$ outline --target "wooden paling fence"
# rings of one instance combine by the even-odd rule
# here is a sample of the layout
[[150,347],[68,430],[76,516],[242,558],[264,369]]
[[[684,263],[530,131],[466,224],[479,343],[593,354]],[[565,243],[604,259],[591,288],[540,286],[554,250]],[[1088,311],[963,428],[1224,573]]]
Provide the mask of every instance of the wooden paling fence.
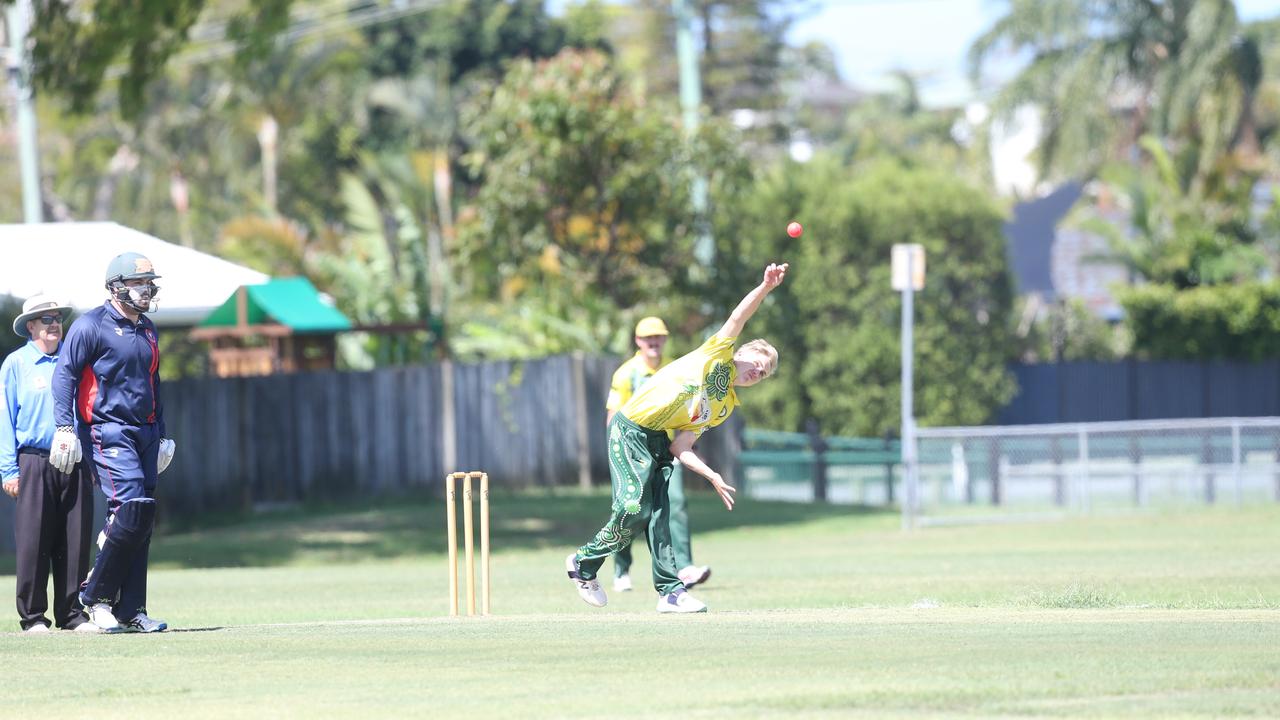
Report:
[[[604,400],[616,358],[567,355],[524,362],[453,363],[387,368],[364,372],[322,372],[230,379],[186,379],[164,384],[167,431],[180,445],[172,466],[162,479],[164,505],[171,512],[181,514],[213,510],[241,510],[264,504],[371,495],[438,486],[447,471],[484,469],[500,487],[608,482],[604,454]],[[583,430],[578,416],[585,412],[589,420]],[[584,474],[580,465],[584,452],[587,464]]]

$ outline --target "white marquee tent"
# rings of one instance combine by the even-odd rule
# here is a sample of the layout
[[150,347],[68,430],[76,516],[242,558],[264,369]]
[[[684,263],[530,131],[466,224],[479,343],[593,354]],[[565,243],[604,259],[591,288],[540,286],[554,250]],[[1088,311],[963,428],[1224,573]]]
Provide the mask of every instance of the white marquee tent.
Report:
[[240,285],[264,283],[270,278],[265,274],[112,222],[74,222],[70,223],[0,224],[0,292],[21,300],[42,291],[73,306],[78,314],[101,304],[106,299],[105,272],[111,259],[124,252],[139,252],[151,260],[160,279],[156,283],[161,290],[156,299],[158,310],[151,316],[158,326],[190,326],[199,322],[213,309],[221,305]]

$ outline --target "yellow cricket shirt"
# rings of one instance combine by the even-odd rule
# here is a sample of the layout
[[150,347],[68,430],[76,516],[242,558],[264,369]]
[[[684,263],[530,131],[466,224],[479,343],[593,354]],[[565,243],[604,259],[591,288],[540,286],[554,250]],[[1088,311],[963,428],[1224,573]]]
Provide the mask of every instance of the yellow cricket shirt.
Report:
[[732,357],[735,339],[713,335],[698,348],[663,367],[621,408],[622,415],[649,430],[691,431],[699,435],[705,430],[721,424],[739,403],[732,385],[737,373]]
[[[633,396],[657,371],[649,367],[642,353],[638,350],[635,355],[620,366],[615,372],[612,377],[609,394],[606,403],[606,411],[616,411],[623,407]],[[660,363],[659,370],[667,364],[665,360]]]

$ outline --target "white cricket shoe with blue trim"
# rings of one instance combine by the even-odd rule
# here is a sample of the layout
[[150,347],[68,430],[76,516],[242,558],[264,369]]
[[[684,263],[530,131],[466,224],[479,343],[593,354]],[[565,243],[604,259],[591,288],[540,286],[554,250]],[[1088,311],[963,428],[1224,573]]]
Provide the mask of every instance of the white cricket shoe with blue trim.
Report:
[[591,606],[602,607],[607,604],[607,596],[601,588],[597,579],[584,580],[578,575],[578,564],[576,558],[576,553],[570,553],[566,559],[566,569],[569,577],[575,584],[582,599]]
[[123,626],[126,632],[136,632],[145,633],[162,632],[168,629],[167,623],[162,621],[150,618],[145,612],[139,612],[135,617],[126,622]]
[[682,588],[678,588],[674,592],[659,596],[656,610],[660,613],[701,613],[708,612],[708,607]]

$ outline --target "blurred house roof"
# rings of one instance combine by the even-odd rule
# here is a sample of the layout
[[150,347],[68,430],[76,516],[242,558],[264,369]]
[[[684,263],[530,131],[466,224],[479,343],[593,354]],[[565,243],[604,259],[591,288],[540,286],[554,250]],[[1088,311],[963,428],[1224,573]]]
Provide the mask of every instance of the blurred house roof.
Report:
[[1016,204],[1013,211],[1013,218],[1005,226],[1010,265],[1015,277],[1019,294],[1038,293],[1048,300],[1055,299],[1057,292],[1052,277],[1052,253],[1058,225],[1083,194],[1083,184],[1069,181],[1042,198]]
[[[251,326],[278,325],[287,328],[295,334],[322,333],[333,333],[352,329],[352,324],[342,313],[324,300],[312,284],[304,277],[270,279],[265,283],[245,286],[236,290],[199,324],[200,328],[231,328]],[[240,317],[240,301],[241,289],[244,295],[244,316]]]
[[814,76],[797,83],[791,92],[805,104],[825,109],[846,109],[867,97],[865,93],[835,79],[819,76]]
[[48,293],[67,302],[81,313],[106,301],[105,272],[111,259],[126,251],[140,252],[151,260],[160,278],[156,283],[161,290],[156,299],[158,310],[149,315],[158,326],[190,326],[202,319],[240,285],[265,282],[270,277],[262,273],[112,222],[70,222],[66,223],[0,224],[0,293],[23,299],[40,292]]

